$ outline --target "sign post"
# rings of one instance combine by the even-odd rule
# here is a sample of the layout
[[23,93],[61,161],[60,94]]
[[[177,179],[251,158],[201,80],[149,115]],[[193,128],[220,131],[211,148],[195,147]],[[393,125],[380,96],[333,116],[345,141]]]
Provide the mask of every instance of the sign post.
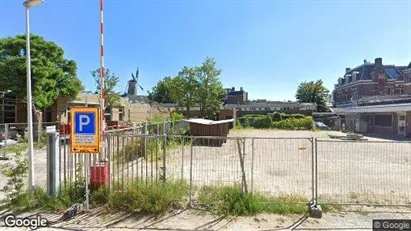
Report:
[[[100,150],[100,112],[99,108],[85,107],[74,107],[70,109],[71,123],[71,129],[70,140],[71,152],[75,154],[77,153],[86,154],[98,154]],[[84,165],[86,178],[85,182],[86,192],[85,194],[86,198],[86,209],[89,210],[89,169],[90,155],[87,155]]]

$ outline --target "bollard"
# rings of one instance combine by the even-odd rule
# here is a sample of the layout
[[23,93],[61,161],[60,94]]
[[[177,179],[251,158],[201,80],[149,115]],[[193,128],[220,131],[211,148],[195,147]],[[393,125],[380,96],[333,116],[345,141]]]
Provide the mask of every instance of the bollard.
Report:
[[60,174],[59,170],[60,158],[60,140],[59,136],[57,132],[54,131],[52,132],[47,133],[47,189],[48,195],[53,196],[57,196],[60,185]]
[[7,142],[8,136],[9,124],[4,124],[5,128],[4,133],[3,148],[2,147],[3,151],[3,155],[1,157],[0,155],[0,160],[11,160],[9,159],[11,158],[7,157],[7,153],[8,147]]
[[168,126],[167,121],[164,120],[163,123],[163,135],[166,135],[167,133],[167,126],[166,128],[167,124]]
[[146,121],[143,125],[142,130],[142,134],[146,135],[147,133],[148,135],[148,125]]

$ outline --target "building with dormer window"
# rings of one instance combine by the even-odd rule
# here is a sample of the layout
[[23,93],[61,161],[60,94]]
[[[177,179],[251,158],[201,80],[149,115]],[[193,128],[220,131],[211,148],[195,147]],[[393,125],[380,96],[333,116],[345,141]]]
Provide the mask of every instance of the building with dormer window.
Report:
[[346,126],[347,130],[362,133],[381,133],[394,134],[402,136],[411,136],[411,63],[407,66],[400,66],[383,64],[382,58],[376,58],[374,63],[368,62],[365,59],[363,64],[354,68],[346,68],[345,73],[338,81],[333,92],[333,111],[342,117],[342,121]]

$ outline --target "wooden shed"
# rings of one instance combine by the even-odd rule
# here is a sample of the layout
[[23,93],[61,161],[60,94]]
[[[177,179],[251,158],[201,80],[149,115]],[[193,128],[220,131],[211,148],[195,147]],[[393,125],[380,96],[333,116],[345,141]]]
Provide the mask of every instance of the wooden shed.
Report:
[[223,143],[226,143],[226,138],[229,133],[230,125],[234,124],[234,119],[221,120],[217,121],[210,120],[204,119],[199,119],[189,119],[185,121],[189,122],[191,136],[212,136],[217,138],[199,138],[195,139],[194,145],[206,146],[221,147]]

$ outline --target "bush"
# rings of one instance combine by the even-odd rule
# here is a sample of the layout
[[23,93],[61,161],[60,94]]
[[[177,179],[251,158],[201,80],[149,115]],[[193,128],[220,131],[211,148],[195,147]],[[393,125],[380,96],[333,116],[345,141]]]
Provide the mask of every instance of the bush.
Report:
[[312,117],[299,114],[288,114],[275,112],[267,115],[247,115],[237,120],[237,128],[246,128],[248,127],[260,129],[269,128],[283,129],[292,130],[312,130],[312,124],[313,122]]
[[207,204],[206,209],[211,212],[218,215],[238,215],[236,216],[245,215],[254,215],[258,213],[296,214],[304,214],[307,210],[307,206],[299,203],[306,200],[305,198],[295,197],[287,197],[269,198],[257,193],[241,193],[241,188],[237,186],[225,186],[221,187],[205,186],[200,190],[198,199],[202,203]]
[[312,117],[304,117],[306,118],[298,119],[289,119],[276,122],[273,122],[272,124],[272,128],[280,129],[293,130],[312,130],[313,128],[313,121]]
[[141,181],[131,184],[123,189],[119,188],[114,190],[108,200],[108,207],[112,210],[117,211],[121,211],[130,213],[134,212],[138,212],[154,214],[159,214],[167,212],[173,209],[179,209],[183,206],[181,203],[188,194],[188,190],[189,188],[187,183],[183,181],[168,181],[166,184],[161,181],[150,182]]
[[268,114],[272,117],[272,121],[275,122],[276,122],[289,119],[302,119],[306,117],[305,115],[301,114],[289,114],[277,112],[276,112]]
[[171,114],[170,112],[170,120],[173,121],[183,120],[185,118],[184,115],[176,112],[172,112]]

